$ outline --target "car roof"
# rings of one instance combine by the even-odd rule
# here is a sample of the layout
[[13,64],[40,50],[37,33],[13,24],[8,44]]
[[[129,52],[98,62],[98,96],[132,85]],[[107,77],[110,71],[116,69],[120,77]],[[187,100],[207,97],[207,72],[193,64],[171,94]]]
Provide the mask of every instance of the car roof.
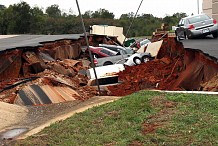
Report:
[[100,48],[102,46],[109,47],[113,47],[126,49],[124,47],[116,45],[103,44],[99,44]]
[[100,47],[88,46],[91,48],[96,49],[100,49],[98,50],[102,49],[106,50],[115,54],[117,54],[117,52],[104,47]]
[[[207,14],[201,13],[203,14],[199,14],[188,16],[181,19],[187,19],[194,18],[194,17],[206,15]],[[207,16],[209,17],[208,14]]]

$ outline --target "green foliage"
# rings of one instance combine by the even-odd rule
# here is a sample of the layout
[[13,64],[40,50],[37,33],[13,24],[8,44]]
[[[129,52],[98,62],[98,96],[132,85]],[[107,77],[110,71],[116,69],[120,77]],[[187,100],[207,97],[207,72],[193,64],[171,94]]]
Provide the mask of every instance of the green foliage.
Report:
[[[26,2],[20,1],[22,2],[12,5],[10,5],[7,9],[4,5],[0,5],[0,34],[59,34],[80,33],[84,33],[81,27],[81,23],[79,17],[72,13],[72,10],[69,10],[69,13],[62,12],[58,5],[52,5],[46,8],[45,13],[44,13],[42,8],[36,7],[31,8]],[[180,18],[181,18],[187,15],[184,13],[176,13],[171,16],[167,16],[164,18],[157,18],[150,14],[143,14],[137,15],[127,37],[146,36],[150,36],[155,29],[160,27],[161,23],[167,23],[170,27],[177,24]],[[115,19],[115,15],[111,12],[105,9],[99,9],[95,11],[86,11],[83,15],[87,31],[90,25],[112,25],[119,26],[124,28],[124,33],[125,35],[132,21],[135,14],[132,12],[126,14],[122,14],[119,19]]]
[[103,9],[100,9],[98,10],[93,13],[91,13],[91,18],[101,18],[110,19],[114,19],[114,17],[115,15],[107,10]]
[[46,12],[49,17],[57,18],[61,16],[61,10],[60,10],[58,5],[54,4],[54,5],[49,6],[51,7],[47,7]]

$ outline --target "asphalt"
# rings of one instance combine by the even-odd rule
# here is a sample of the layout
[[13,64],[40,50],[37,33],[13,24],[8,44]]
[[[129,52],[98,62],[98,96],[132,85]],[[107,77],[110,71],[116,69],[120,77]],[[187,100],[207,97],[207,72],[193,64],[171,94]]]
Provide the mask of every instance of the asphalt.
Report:
[[[27,137],[37,133],[46,127],[47,127],[53,123],[64,120],[74,115],[74,114],[82,112],[93,107],[101,105],[115,101],[121,99],[121,97],[111,96],[97,96],[89,99],[85,101],[77,101],[79,100],[74,101],[55,104],[53,104],[42,106],[28,106],[24,107],[28,110],[27,115],[25,112],[25,116],[22,117],[17,123],[13,124],[9,123],[9,125],[7,125],[8,129],[0,129],[0,145],[7,145],[8,142],[10,143],[11,141],[9,140],[21,139],[23,139]],[[11,135],[11,134],[7,135],[7,133],[11,131],[17,129],[25,129],[26,132],[19,135],[15,137],[7,137]],[[7,136],[6,140],[4,140],[6,138],[3,136]],[[7,108],[10,108],[10,104],[9,107]]]
[[183,42],[184,47],[187,48],[198,49],[209,55],[214,57],[218,59],[218,38],[216,39],[212,38],[212,36],[209,36],[205,38],[192,39],[182,40],[180,41]]
[[19,35],[7,38],[2,37],[2,39],[0,39],[0,52],[3,51],[10,49],[22,48],[33,47],[38,47],[42,46],[42,43],[49,42],[51,42],[59,40],[66,40],[64,39],[71,40],[76,40],[80,38],[83,34],[68,34],[66,35]]

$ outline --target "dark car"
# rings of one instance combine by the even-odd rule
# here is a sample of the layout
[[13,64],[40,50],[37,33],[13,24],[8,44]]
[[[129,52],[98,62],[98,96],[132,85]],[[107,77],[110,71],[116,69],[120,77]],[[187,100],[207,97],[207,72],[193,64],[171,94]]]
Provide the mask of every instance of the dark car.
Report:
[[198,37],[204,37],[212,34],[214,38],[217,38],[218,36],[218,27],[217,20],[214,19],[205,14],[197,14],[199,15],[195,15],[187,17],[181,19],[177,27],[175,32],[177,37],[177,39],[187,39]]
[[[103,47],[97,47],[89,46],[91,52],[93,56],[97,57],[95,58],[100,58],[112,56],[117,55],[117,52],[111,50]],[[88,49],[86,49],[86,53],[88,54]]]

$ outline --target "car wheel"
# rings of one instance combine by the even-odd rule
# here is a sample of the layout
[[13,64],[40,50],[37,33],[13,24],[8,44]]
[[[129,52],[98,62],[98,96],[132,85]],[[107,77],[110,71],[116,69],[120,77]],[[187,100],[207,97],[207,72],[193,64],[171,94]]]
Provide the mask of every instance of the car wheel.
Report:
[[218,38],[218,32],[212,34],[213,36],[213,38]]
[[184,32],[184,39],[188,39],[186,32]]
[[133,62],[137,65],[141,64],[142,62],[140,58],[138,57],[134,57],[133,60]]
[[141,62],[144,62],[145,63],[151,60],[151,57],[146,55],[141,58]]
[[175,35],[176,33],[176,40],[179,41],[180,41],[180,37],[178,35],[176,31]]
[[105,62],[103,65],[103,66],[112,65],[114,63],[110,62]]

